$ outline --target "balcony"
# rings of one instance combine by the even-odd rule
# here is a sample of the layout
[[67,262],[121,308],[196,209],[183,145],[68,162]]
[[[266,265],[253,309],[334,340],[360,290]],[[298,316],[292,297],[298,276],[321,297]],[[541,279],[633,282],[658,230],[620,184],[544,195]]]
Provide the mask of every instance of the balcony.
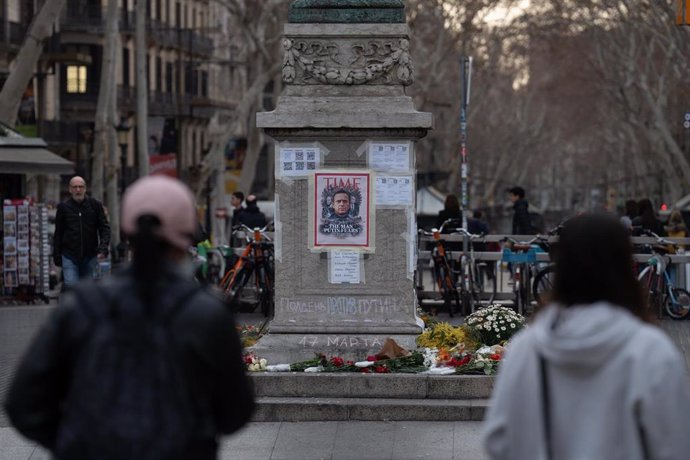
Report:
[[174,101],[173,94],[156,91],[149,91],[149,112],[151,115],[170,116],[175,115],[176,111]]
[[103,9],[100,5],[95,5],[79,6],[68,3],[63,13],[60,23],[61,31],[66,32],[82,32],[98,34],[103,34],[105,31],[105,17]]

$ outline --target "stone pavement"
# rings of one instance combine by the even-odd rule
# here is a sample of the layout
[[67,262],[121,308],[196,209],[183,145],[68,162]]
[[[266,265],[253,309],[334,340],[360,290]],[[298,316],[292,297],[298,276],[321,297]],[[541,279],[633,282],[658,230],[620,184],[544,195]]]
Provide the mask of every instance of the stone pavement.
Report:
[[[224,439],[219,460],[269,460],[366,459],[379,460],[384,459],[483,460],[487,458],[480,447],[480,422],[278,422],[268,423],[252,423],[236,434]],[[22,438],[10,428],[0,428],[0,460],[49,460],[47,452]]]
[[[305,460],[310,459],[448,459],[483,460],[487,458],[481,449],[480,438],[481,422],[352,422],[255,422],[223,441],[220,460],[236,459],[240,460],[285,459]],[[24,349],[35,332],[50,311],[53,306],[0,307],[0,401],[4,400],[11,375]],[[3,410],[0,410],[0,460],[45,460],[49,458],[44,450],[23,438],[10,427]],[[663,320],[659,323],[682,351],[690,370],[690,321]],[[257,314],[239,314],[237,320],[239,324],[261,324],[263,317]],[[441,312],[439,319],[457,324],[462,320],[457,316],[451,319]]]

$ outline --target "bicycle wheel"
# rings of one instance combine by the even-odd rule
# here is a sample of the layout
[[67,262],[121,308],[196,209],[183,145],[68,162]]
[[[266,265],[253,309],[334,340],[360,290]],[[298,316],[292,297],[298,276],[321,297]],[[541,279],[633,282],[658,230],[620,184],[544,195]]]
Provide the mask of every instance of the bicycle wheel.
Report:
[[690,294],[687,290],[680,288],[672,288],[669,294],[666,295],[664,299],[664,307],[667,313],[671,318],[680,320],[686,318],[690,312]]
[[271,317],[273,314],[273,292],[271,280],[267,270],[263,266],[256,273],[258,282],[259,296],[259,302],[262,314],[266,317]]
[[233,269],[229,269],[225,274],[219,283],[219,286],[223,292],[227,295],[230,284],[233,280],[234,274],[235,274],[235,270]]
[[658,284],[658,275],[656,274],[655,267],[650,265],[643,269],[638,276],[638,280],[641,284],[644,291],[647,296],[647,306],[650,311],[660,317],[661,317],[661,312],[659,303],[659,298],[657,286]]
[[453,300],[455,300],[457,309],[460,306],[457,298],[457,290],[455,287],[450,270],[446,267],[439,267],[440,283],[440,287],[444,303],[444,307],[448,312],[450,317],[454,317]]
[[250,275],[250,271],[245,267],[239,268],[239,270],[226,291],[225,291],[231,305],[237,312],[239,309],[240,298],[242,291],[248,280]]
[[534,278],[532,289],[533,291],[533,296],[538,305],[542,305],[545,301],[544,295],[552,292],[555,272],[555,265],[550,265],[538,271]]

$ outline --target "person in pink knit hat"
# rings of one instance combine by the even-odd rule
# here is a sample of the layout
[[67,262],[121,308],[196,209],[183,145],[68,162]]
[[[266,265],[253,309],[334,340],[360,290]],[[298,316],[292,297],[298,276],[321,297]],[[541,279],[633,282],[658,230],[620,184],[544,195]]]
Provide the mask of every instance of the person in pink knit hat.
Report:
[[192,279],[187,251],[197,226],[193,196],[187,187],[177,180],[162,176],[149,176],[138,181],[128,188],[123,198],[122,227],[134,248],[131,265],[98,282],[91,280],[82,282],[65,294],[19,366],[5,405],[10,421],[22,434],[47,448],[58,458],[141,459],[181,458],[190,459],[216,459],[219,435],[232,433],[247,423],[254,408],[253,392],[245,372],[240,343],[231,311],[219,297],[202,288]]

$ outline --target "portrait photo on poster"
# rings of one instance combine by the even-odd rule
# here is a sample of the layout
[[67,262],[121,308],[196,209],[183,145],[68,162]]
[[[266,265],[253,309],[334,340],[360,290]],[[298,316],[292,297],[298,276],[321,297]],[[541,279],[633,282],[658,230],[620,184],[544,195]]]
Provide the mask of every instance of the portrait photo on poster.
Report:
[[313,221],[312,239],[314,248],[335,248],[368,249],[372,243],[372,232],[370,215],[372,203],[372,174],[368,171],[330,171],[315,173],[313,183],[313,198],[312,211]]

